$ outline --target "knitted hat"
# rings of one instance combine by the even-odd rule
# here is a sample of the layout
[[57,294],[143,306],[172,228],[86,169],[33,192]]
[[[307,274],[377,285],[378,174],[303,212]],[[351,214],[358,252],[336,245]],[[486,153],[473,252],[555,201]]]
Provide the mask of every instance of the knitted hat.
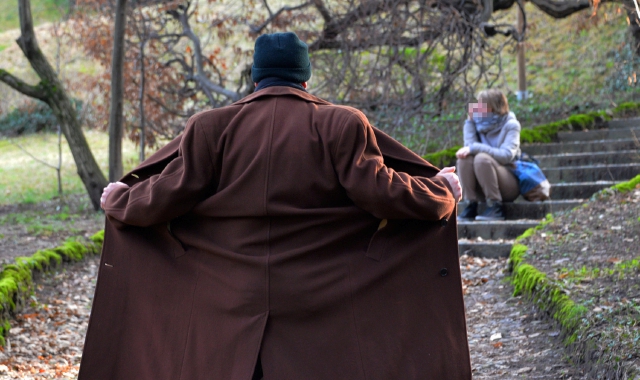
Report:
[[252,78],[255,84],[268,77],[275,77],[291,81],[297,83],[307,82],[311,76],[311,66],[308,54],[308,46],[298,38],[296,34],[291,32],[283,33],[265,34],[258,37],[255,44],[254,61],[252,68]]

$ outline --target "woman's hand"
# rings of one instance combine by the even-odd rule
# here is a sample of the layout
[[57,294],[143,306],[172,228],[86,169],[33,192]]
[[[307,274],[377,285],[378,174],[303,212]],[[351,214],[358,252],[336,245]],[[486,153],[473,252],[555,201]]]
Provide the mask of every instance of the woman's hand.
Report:
[[449,183],[453,191],[454,199],[459,203],[462,198],[462,192],[458,176],[454,173],[455,171],[455,167],[445,167],[435,176],[440,176],[446,179]]
[[456,157],[460,159],[466,158],[470,153],[470,147],[466,146],[461,148],[456,152]]
[[103,190],[103,192],[100,201],[102,210],[103,209],[104,209],[107,198],[112,191],[117,188],[128,188],[130,187],[126,184],[121,182],[117,182],[113,183],[109,183]]

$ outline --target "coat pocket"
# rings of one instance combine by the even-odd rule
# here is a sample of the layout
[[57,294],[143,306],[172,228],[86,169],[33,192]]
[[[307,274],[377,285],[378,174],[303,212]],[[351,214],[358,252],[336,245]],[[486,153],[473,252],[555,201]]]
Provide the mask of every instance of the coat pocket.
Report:
[[387,248],[389,232],[391,228],[387,224],[387,220],[385,219],[380,222],[378,230],[374,233],[369,243],[366,253],[367,257],[377,261],[381,260]]
[[168,240],[174,243],[172,247],[170,247],[171,252],[172,256],[176,259],[186,254],[186,250],[183,243],[178,239],[172,231],[170,222],[167,222],[166,229],[167,236]]

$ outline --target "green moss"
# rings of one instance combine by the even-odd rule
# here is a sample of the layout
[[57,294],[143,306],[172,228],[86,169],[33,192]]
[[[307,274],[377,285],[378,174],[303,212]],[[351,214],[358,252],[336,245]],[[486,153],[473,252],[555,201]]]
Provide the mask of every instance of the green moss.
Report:
[[545,288],[547,276],[529,264],[521,263],[519,265],[515,266],[512,275],[512,282],[514,286],[514,291],[513,295],[517,296],[524,293],[528,295],[532,295],[536,289],[541,289]]
[[92,236],[91,237],[90,239],[96,244],[102,245],[104,241],[104,230],[102,230]]
[[25,303],[32,291],[33,277],[33,272],[46,272],[60,265],[64,262],[78,261],[84,258],[88,254],[98,254],[104,238],[104,232],[102,231],[92,236],[90,241],[69,240],[60,246],[52,249],[40,250],[28,257],[18,257],[13,264],[5,265],[0,274],[0,345],[4,345],[6,333],[10,330],[9,317],[14,313]]
[[519,236],[514,240],[518,241],[527,238],[531,236],[537,231],[543,228],[554,220],[552,214],[547,214],[544,220],[540,222],[537,226],[525,230],[523,234]]
[[619,104],[616,108],[614,108],[612,112],[615,117],[624,117],[637,116],[640,112],[640,103],[632,102],[627,102]]
[[614,189],[620,192],[627,192],[632,190],[636,188],[640,183],[640,175],[637,175],[637,176],[626,182],[618,184],[613,186]]
[[462,147],[458,145],[447,149],[432,153],[429,153],[423,156],[423,158],[435,166],[442,167],[455,165],[456,161],[456,152]]
[[583,306],[577,304],[568,297],[559,286],[547,277],[546,274],[540,271],[530,264],[525,263],[523,259],[526,254],[527,246],[520,244],[515,244],[511,251],[509,267],[511,271],[510,281],[514,287],[513,296],[524,295],[531,299],[535,304],[543,310],[547,310],[560,324],[568,334],[566,343],[571,344],[572,335],[575,339],[575,331],[580,325],[581,319],[586,315],[587,309]]
[[509,260],[509,272],[513,272],[516,267],[520,265],[526,252],[529,248],[527,246],[520,244],[514,244],[511,250]]

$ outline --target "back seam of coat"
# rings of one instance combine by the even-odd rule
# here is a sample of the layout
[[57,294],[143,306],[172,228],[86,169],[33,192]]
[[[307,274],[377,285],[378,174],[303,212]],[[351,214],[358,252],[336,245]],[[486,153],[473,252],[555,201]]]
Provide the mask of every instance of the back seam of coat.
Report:
[[201,271],[198,266],[198,270],[191,298],[191,305],[189,317],[189,322],[187,326],[187,337],[185,338],[184,345],[182,352],[183,352],[183,357],[180,366],[179,375],[178,379],[182,380],[182,376],[183,372],[184,364],[186,357],[187,346],[190,338],[191,332],[191,326],[195,301],[195,296]]
[[355,307],[353,297],[353,293],[352,274],[351,272],[352,268],[350,259],[348,267],[348,275],[349,293],[350,307],[352,316],[352,320],[356,342],[358,349],[358,358],[360,363],[363,379],[367,379],[367,377],[363,358],[362,351],[358,329],[357,319],[355,313]]

